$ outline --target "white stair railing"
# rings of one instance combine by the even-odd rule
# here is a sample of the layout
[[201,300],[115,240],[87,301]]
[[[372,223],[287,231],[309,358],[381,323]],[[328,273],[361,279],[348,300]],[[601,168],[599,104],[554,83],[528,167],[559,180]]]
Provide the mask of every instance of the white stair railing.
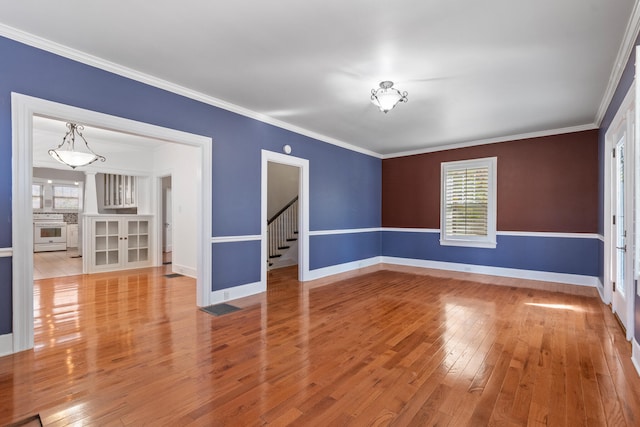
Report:
[[298,230],[298,198],[297,196],[268,221],[267,229],[268,247],[268,255],[269,259],[280,257],[284,251],[290,247],[290,243],[297,240]]

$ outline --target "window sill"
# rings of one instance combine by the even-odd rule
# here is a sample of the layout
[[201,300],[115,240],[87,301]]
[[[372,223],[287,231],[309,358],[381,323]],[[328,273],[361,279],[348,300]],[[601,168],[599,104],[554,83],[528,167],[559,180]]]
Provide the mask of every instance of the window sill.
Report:
[[490,242],[492,241],[480,241],[458,240],[445,240],[441,239],[440,242],[441,246],[452,246],[465,247],[482,248],[495,249],[497,245],[496,241]]

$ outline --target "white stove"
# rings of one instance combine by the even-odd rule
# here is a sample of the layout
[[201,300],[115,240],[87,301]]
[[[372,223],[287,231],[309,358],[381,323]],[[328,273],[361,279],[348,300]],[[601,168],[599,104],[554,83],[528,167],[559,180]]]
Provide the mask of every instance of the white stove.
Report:
[[34,252],[53,251],[66,250],[66,242],[67,235],[66,228],[67,224],[64,220],[63,214],[44,213],[33,213],[34,231]]

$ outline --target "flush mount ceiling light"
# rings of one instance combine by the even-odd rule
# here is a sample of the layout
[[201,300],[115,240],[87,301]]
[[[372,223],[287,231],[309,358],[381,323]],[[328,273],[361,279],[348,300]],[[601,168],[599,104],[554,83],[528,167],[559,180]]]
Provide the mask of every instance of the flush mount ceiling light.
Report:
[[[58,161],[74,169],[77,167],[88,165],[98,160],[104,162],[106,158],[92,151],[82,133],[84,126],[71,123],[66,123],[68,130],[64,136],[62,142],[54,149],[48,151],[49,155]],[[80,137],[86,149],[79,147],[83,150],[77,150],[75,144],[76,134]]]
[[393,81],[384,81],[379,84],[380,88],[371,90],[371,102],[378,107],[382,112],[386,113],[395,107],[400,102],[408,102],[408,91],[401,92],[393,87]]

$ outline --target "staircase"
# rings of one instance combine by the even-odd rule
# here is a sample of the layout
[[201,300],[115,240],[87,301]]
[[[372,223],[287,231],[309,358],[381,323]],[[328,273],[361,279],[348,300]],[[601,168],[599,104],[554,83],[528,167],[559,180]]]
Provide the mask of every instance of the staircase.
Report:
[[268,252],[268,266],[271,268],[277,268],[297,264],[298,216],[298,198],[297,196],[292,200],[269,220],[267,226]]

